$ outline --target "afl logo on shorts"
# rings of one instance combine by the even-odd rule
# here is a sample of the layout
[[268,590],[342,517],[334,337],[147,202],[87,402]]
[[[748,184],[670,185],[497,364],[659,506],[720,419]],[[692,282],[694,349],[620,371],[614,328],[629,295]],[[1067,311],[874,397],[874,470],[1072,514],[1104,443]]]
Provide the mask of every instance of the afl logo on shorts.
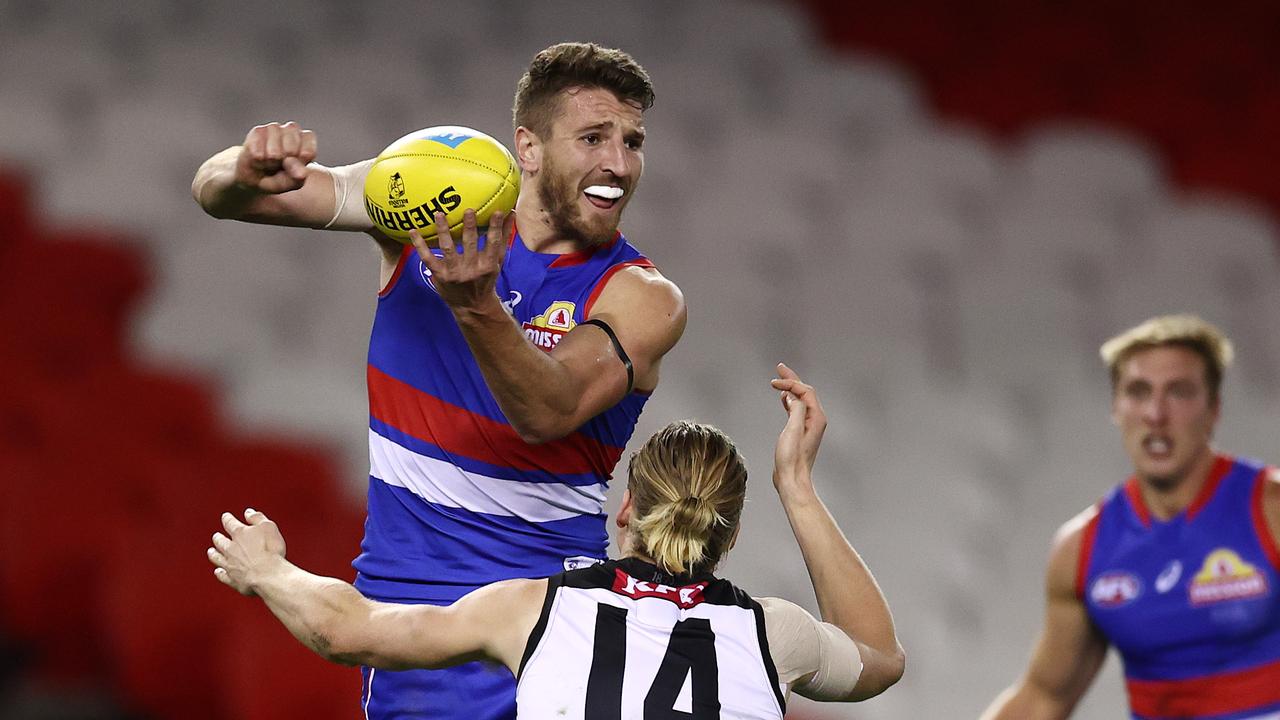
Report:
[[1094,580],[1091,586],[1089,595],[1092,602],[1098,607],[1107,609],[1116,608],[1129,604],[1141,595],[1142,585],[1138,577],[1131,573],[1120,571],[1113,571],[1102,574]]

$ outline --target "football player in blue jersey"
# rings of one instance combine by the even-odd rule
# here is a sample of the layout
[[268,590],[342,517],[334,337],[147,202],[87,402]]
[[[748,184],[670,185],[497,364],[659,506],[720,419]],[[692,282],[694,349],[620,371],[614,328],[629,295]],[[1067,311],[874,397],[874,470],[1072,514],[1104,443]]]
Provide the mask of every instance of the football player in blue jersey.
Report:
[[1113,381],[1112,416],[1135,471],[1100,502],[1066,523],[1057,533],[1048,565],[1046,622],[1024,677],[994,700],[984,719],[1035,720],[1068,717],[1093,680],[1110,645],[1121,654],[1132,716],[1140,719],[1207,718],[1230,720],[1280,718],[1280,473],[1268,466],[1216,452],[1211,443],[1221,410],[1220,383],[1233,355],[1232,344],[1217,328],[1192,315],[1158,316],[1108,341],[1100,350]]
[[775,447],[773,482],[807,566],[823,620],[778,597],[754,599],[712,572],[737,539],[748,474],[735,444],[713,427],[684,421],[672,423],[654,435],[630,460],[628,487],[616,520],[622,559],[562,573],[549,579],[504,581],[476,590],[449,607],[393,605],[369,601],[347,583],[310,574],[286,561],[284,536],[263,513],[247,509],[243,521],[227,512],[207,554],[218,579],[243,594],[260,597],[298,640],[329,660],[387,668],[442,667],[482,657],[517,675],[520,719],[594,720],[611,717],[782,718],[790,692],[825,701],[857,701],[879,694],[902,677],[905,661],[889,608],[871,573],[841,531],[814,488],[812,470],[827,421],[815,390],[783,364],[771,386],[780,391],[787,418]]
[[[243,142],[205,161],[191,185],[194,198],[214,218],[369,233],[382,251],[381,281],[368,361],[370,472],[366,536],[355,564],[359,591],[388,602],[448,604],[483,584],[516,577],[545,577],[580,563],[604,558],[607,541],[604,512],[606,483],[658,378],[661,361],[685,331],[686,311],[681,291],[618,232],[622,212],[634,194],[644,169],[645,113],[655,98],[648,74],[626,53],[586,43],[562,43],[538,52],[516,88],[513,151],[521,167],[521,189],[513,214],[494,214],[485,241],[470,211],[460,235],[432,249],[417,235],[416,248],[382,236],[366,214],[362,190],[372,159],[336,168],[318,165],[316,135],[293,122],[253,127]],[[475,664],[446,671],[376,672],[366,667],[362,706],[370,718],[430,717],[479,720],[512,716],[515,690],[510,679]]]

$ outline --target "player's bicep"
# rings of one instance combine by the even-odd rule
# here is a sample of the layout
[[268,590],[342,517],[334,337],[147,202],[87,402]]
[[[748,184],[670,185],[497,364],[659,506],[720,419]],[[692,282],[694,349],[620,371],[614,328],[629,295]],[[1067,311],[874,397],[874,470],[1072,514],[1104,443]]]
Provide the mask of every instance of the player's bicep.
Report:
[[366,625],[366,634],[357,642],[364,651],[359,658],[360,664],[389,669],[432,668],[448,667],[477,660],[497,661],[510,666],[518,661],[540,608],[546,581],[519,580],[497,583],[477,589],[449,606],[376,604]]
[[1027,692],[1037,697],[1040,702],[1051,705],[1055,716],[1057,712],[1069,712],[1083,695],[1092,681],[1105,657],[1106,641],[1091,621],[1077,587],[1082,540],[1095,511],[1091,509],[1066,525],[1055,542],[1046,576],[1046,596],[1044,625],[1023,682]]
[[867,690],[879,674],[874,652],[862,647],[837,627],[819,620],[794,603],[776,598],[761,598],[759,602],[764,610],[766,636],[779,681],[798,694],[818,701],[834,701],[856,699],[860,688],[869,696],[877,693]]
[[673,347],[683,334],[687,321],[687,310],[682,293],[675,285],[651,268],[633,267],[620,272],[610,281],[591,310],[591,318],[603,320],[613,328],[619,342],[627,352],[633,364],[637,388],[651,391],[656,384],[657,369],[661,359]]
[[582,415],[584,421],[615,403],[629,390],[651,391],[656,386],[659,361],[675,344],[683,333],[687,318],[683,297],[678,288],[653,270],[636,267],[625,269],[610,279],[592,308],[588,320],[602,323],[581,325],[563,339],[551,353],[573,373],[584,393]]

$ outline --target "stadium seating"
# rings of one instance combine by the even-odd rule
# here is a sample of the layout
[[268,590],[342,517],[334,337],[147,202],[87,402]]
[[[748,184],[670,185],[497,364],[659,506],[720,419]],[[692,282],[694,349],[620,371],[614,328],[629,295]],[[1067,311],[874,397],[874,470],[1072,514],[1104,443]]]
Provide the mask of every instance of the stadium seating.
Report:
[[[1274,419],[1280,412],[1276,209],[1280,206],[1274,131],[1280,118],[1273,3],[1234,0],[1219,6],[1030,2],[834,2],[664,2],[581,10],[576,4],[433,3],[431,17],[469,17],[429,44],[395,1],[177,4],[148,0],[125,10],[69,2],[0,4],[0,164],[0,221],[0,623],[7,637],[44,645],[26,667],[30,683],[114,677],[120,704],[161,717],[351,716],[356,680],[307,656],[257,607],[216,586],[199,556],[219,511],[252,504],[281,518],[297,558],[311,568],[349,577],[366,470],[363,346],[375,302],[377,255],[362,238],[214,222],[191,203],[187,186],[198,163],[261,121],[294,118],[318,130],[322,163],[356,162],[418,126],[458,122],[507,138],[511,84],[534,51],[554,41],[589,36],[630,49],[654,75],[659,99],[648,115],[647,174],[623,228],[686,292],[691,323],[635,433],[639,440],[674,416],[715,422],[740,441],[757,478],[765,477],[778,418],[766,383],[775,361],[786,360],[823,388],[832,423],[822,462],[822,491],[887,590],[912,661],[902,687],[856,709],[794,705],[802,717],[971,717],[1020,670],[1040,617],[1041,570],[1051,531],[1127,471],[1107,415],[1108,392],[1095,348],[1110,333],[1160,311],[1194,310],[1225,327],[1239,345],[1219,436],[1227,449],[1276,461]],[[725,571],[753,591],[806,599],[806,576],[766,482],[752,486],[742,539]],[[1123,700],[1115,671],[1106,669],[1080,716],[1113,716]]]

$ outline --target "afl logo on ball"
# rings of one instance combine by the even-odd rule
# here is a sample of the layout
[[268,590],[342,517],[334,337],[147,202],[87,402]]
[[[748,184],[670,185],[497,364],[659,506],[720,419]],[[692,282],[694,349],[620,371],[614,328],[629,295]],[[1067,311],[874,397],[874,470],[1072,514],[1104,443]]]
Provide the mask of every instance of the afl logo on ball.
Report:
[[392,207],[397,208],[401,208],[407,205],[406,193],[404,181],[401,173],[398,172],[391,174],[388,185],[388,204]]
[[1128,604],[1140,596],[1142,589],[1141,582],[1137,576],[1127,572],[1113,571],[1102,574],[1094,581],[1090,589],[1090,600],[1097,606],[1101,608],[1117,608]]

